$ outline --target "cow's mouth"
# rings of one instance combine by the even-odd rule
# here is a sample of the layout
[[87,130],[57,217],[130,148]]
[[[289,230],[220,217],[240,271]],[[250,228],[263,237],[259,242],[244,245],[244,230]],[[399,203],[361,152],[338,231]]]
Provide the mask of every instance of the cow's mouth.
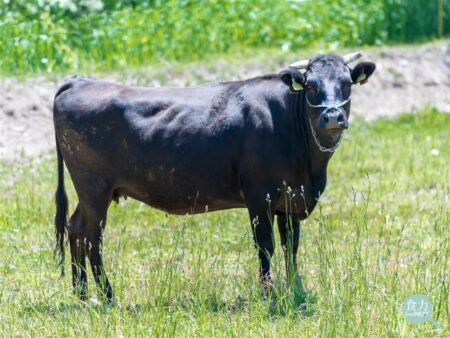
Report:
[[340,127],[338,128],[323,128],[327,131],[326,132],[334,133],[332,134],[336,133],[340,133],[347,129],[348,128]]

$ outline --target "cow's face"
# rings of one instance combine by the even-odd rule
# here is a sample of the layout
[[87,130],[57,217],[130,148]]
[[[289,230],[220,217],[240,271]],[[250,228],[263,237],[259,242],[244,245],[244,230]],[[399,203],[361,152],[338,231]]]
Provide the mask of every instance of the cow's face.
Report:
[[348,128],[348,119],[350,111],[351,86],[358,83],[362,84],[366,82],[375,69],[375,64],[370,62],[362,62],[356,65],[354,69],[349,68],[342,57],[334,55],[322,55],[309,60],[304,73],[295,68],[290,68],[280,73],[281,80],[289,86],[291,92],[305,93],[305,112],[308,116],[314,131],[330,141],[337,140],[343,130]]

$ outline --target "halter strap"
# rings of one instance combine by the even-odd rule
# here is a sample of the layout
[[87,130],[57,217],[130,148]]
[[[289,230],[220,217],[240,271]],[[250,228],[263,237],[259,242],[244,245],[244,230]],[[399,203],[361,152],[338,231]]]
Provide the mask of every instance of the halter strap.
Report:
[[328,108],[326,109],[335,108],[340,108],[346,104],[351,100],[351,94],[348,99],[339,103],[330,104],[326,104],[316,105],[311,104],[308,98],[308,96],[305,92],[306,101],[309,106],[313,108]]

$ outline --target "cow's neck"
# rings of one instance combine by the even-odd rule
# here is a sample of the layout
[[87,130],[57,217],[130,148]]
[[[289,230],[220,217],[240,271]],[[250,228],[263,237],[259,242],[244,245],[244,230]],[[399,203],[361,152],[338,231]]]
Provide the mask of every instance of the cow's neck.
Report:
[[[299,93],[291,96],[292,101],[290,106],[296,128],[297,137],[299,146],[298,151],[298,155],[302,162],[308,165],[308,168],[313,176],[316,171],[326,170],[328,162],[334,153],[321,151],[315,141],[311,129],[306,111],[306,104],[304,96],[304,90]],[[330,148],[336,145],[326,141],[321,144],[325,147]]]
[[292,143],[297,146],[291,147],[292,151],[291,155],[295,159],[296,167],[296,171],[299,176],[294,180],[304,188],[305,200],[308,212],[312,211],[318,199],[325,189],[326,183],[326,174],[328,163],[333,153],[322,152],[316,144],[313,137],[309,123],[309,120],[305,111],[304,96],[303,91],[295,95],[289,94],[287,107],[289,111],[287,116],[290,116],[290,126],[293,131]]

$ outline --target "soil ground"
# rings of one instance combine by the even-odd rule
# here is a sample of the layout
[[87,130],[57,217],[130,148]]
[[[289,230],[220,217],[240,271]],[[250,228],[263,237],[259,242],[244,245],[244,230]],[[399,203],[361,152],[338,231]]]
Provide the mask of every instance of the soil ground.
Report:
[[[378,68],[367,85],[354,87],[352,101],[352,116],[360,116],[369,121],[382,116],[392,116],[431,105],[444,112],[450,112],[450,43],[445,41],[417,46],[369,48],[365,53],[365,59],[376,62]],[[53,75],[28,78],[0,78],[0,160],[14,160],[23,155],[34,156],[45,152],[54,147],[54,138],[52,118],[52,100],[58,86],[66,76],[57,76]],[[149,86],[159,86],[163,85],[176,86],[195,85],[210,81],[242,79],[280,70],[288,64],[292,57],[292,52],[289,56],[261,57],[230,64],[226,59],[220,59],[213,63],[198,63],[173,67],[149,67],[126,71],[122,70],[107,74],[91,74],[91,75],[130,85]]]

